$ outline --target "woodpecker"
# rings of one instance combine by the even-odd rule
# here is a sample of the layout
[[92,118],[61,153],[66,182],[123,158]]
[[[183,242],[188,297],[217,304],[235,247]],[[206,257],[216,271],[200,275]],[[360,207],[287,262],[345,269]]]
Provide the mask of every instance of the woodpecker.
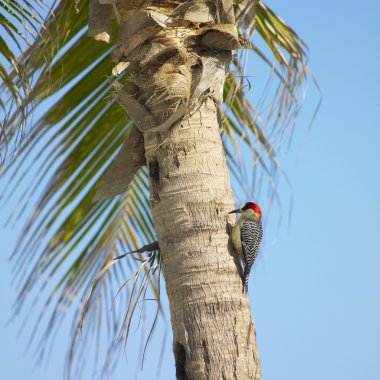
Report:
[[235,225],[233,226],[231,234],[231,240],[234,250],[244,265],[243,293],[248,291],[248,282],[249,274],[256,258],[258,255],[263,233],[262,228],[262,215],[260,207],[256,203],[248,202],[239,208],[228,213],[230,214],[235,213],[240,213],[242,214]]

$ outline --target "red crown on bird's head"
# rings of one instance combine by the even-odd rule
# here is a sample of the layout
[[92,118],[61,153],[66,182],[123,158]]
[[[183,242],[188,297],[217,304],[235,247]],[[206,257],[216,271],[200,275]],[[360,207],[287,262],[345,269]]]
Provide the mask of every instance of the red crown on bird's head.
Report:
[[258,204],[257,204],[253,202],[247,202],[242,208],[242,210],[243,212],[249,209],[250,209],[261,217],[262,215],[261,209]]

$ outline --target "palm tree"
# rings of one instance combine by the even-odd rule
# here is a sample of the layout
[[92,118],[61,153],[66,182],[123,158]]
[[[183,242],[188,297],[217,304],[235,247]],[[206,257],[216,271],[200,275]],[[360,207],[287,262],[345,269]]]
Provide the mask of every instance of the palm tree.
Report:
[[[77,2],[61,1],[48,12],[41,4],[6,0],[2,5],[2,25],[9,39],[0,39],[4,65],[0,66],[2,81],[1,105],[5,115],[1,130],[2,171],[15,186],[24,186],[19,206],[22,211],[30,209],[27,203],[31,194],[40,194],[12,256],[21,286],[15,313],[19,312],[30,292],[40,286],[37,297],[48,287],[50,292],[43,301],[43,310],[50,310],[41,342],[41,352],[67,310],[75,310],[68,363],[70,368],[79,354],[81,329],[99,325],[103,313],[108,316],[115,280],[126,290],[123,319],[115,315],[111,322],[113,334],[107,353],[107,364],[115,355],[119,342],[127,339],[133,314],[140,300],[151,293],[158,299],[157,316],[160,312],[160,273],[162,269],[169,298],[177,379],[261,379],[261,372],[255,330],[247,297],[243,293],[238,266],[228,249],[227,214],[235,204],[227,166],[237,182],[242,182],[243,165],[237,153],[239,143],[251,152],[254,187],[259,186],[260,173],[271,175],[277,166],[275,145],[292,126],[299,109],[298,92],[307,75],[305,45],[291,28],[262,3],[245,0],[183,1],[94,0]],[[277,84],[266,114],[261,114],[246,99],[244,80],[244,52],[240,49],[250,49],[270,67]],[[155,244],[148,254],[140,250],[123,258],[132,273],[130,277],[115,257],[157,239],[160,249]],[[256,29],[267,46],[261,50],[252,38]],[[23,178],[27,171],[35,172],[27,187]],[[21,23],[30,35],[22,34]],[[38,120],[31,119],[33,111]]]

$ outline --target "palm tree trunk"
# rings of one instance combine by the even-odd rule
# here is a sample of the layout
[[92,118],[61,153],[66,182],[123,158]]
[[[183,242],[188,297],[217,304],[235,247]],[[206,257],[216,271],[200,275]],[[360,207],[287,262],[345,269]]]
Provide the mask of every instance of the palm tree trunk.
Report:
[[234,206],[234,199],[230,184],[217,118],[217,112],[215,102],[209,98],[196,112],[171,128],[169,132],[158,133],[144,132],[146,155],[150,176],[151,201],[154,223],[162,254],[162,264],[170,305],[172,326],[174,339],[173,344],[176,365],[177,379],[227,379],[262,379],[254,326],[247,297],[242,291],[242,282],[233,258],[228,251],[227,214]]
[[[112,57],[117,64],[114,72],[127,71],[126,81],[116,83],[117,99],[143,135],[146,161],[149,170],[152,214],[162,256],[162,265],[169,299],[174,340],[173,344],[178,380],[261,379],[261,374],[254,326],[246,294],[242,294],[242,282],[234,259],[228,251],[227,213],[234,208],[234,199],[230,184],[217,116],[217,107],[222,101],[225,76],[231,57],[231,52],[242,47],[235,23],[235,13],[249,1],[218,0],[204,1],[141,1],[124,0],[116,4],[116,15],[120,23],[117,45]],[[89,33],[100,40],[107,40],[110,35],[111,1],[91,0],[95,3],[93,11],[93,24]],[[97,15],[102,27],[97,27]],[[109,4],[104,10],[103,3]]]

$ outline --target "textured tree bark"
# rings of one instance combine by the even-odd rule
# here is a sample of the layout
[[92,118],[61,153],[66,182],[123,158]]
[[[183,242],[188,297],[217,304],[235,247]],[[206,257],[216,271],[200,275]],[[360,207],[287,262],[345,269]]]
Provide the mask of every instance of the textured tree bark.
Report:
[[216,104],[209,97],[197,111],[172,127],[168,132],[158,133],[144,132],[146,157],[149,168],[152,212],[162,256],[163,271],[170,303],[171,319],[174,339],[173,344],[178,380],[262,379],[256,340],[256,334],[247,297],[242,291],[242,282],[233,259],[228,250],[227,213],[234,208],[234,199],[230,184],[217,118]]
[[[149,0],[91,0],[93,20],[89,34],[104,40],[110,36],[109,11],[111,4],[120,23],[116,47],[112,55],[115,62],[114,76],[126,71],[126,80],[115,83],[117,100],[143,135],[146,162],[149,170],[152,214],[162,256],[162,264],[169,299],[174,340],[173,344],[178,380],[229,380],[262,379],[254,327],[246,294],[242,294],[242,283],[235,261],[228,251],[227,213],[234,208],[234,199],[227,170],[217,117],[217,106],[222,103],[225,77],[233,50],[240,49],[244,44],[238,33],[237,20],[244,14],[252,16],[253,1],[244,0],[165,0],[161,1]],[[113,180],[112,171],[100,197],[124,192],[132,173],[145,162],[138,153],[127,168],[128,161],[121,155],[115,164],[116,169],[128,173],[123,182]]]

